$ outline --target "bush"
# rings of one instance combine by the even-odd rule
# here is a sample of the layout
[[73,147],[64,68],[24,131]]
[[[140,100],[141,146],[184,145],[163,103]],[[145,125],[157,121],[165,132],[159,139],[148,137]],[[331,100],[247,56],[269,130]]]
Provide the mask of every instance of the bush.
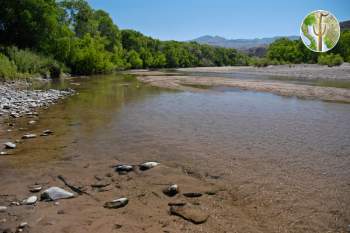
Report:
[[267,58],[264,58],[254,57],[250,59],[249,65],[251,65],[257,67],[265,67],[269,65],[278,65],[283,64],[283,63],[276,60],[271,60]]
[[6,47],[1,49],[9,58],[13,64],[15,64],[19,73],[28,74],[32,75],[39,74],[45,77],[49,75],[52,77],[59,77],[61,73],[62,67],[57,61],[49,57],[45,57],[41,55],[35,53],[27,49],[23,50],[19,49],[14,46]]
[[338,54],[334,54],[330,53],[332,54],[323,54],[318,57],[318,64],[323,65],[328,65],[330,67],[334,66],[338,66],[342,64],[343,62],[343,58]]
[[11,62],[4,54],[0,53],[0,77],[1,79],[14,78],[17,76],[17,70],[16,65]]

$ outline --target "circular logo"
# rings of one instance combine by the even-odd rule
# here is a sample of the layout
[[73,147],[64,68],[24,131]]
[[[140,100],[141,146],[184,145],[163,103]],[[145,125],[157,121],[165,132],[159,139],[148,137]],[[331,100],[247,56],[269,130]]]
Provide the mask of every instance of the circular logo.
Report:
[[325,52],[333,48],[337,43],[339,39],[340,35],[340,26],[338,21],[333,14],[327,11],[323,10],[318,10],[310,13],[305,17],[301,25],[300,31],[300,35],[302,40],[306,47],[313,51],[318,52]]

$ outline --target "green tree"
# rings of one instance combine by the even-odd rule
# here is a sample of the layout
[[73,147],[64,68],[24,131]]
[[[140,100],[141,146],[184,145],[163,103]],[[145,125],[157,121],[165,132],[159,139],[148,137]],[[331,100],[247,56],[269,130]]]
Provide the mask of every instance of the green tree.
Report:
[[132,50],[127,53],[127,60],[131,67],[132,68],[142,68],[143,66],[143,62],[139,55],[135,50]]

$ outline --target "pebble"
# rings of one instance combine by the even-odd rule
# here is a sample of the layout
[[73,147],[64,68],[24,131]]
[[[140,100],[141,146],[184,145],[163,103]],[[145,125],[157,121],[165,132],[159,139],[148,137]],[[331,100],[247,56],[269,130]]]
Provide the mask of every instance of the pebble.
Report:
[[5,212],[7,211],[7,207],[5,206],[0,206],[0,213]]
[[114,209],[123,207],[127,205],[128,203],[128,198],[122,197],[124,198],[121,198],[108,202],[105,203],[104,206],[106,208]]
[[41,200],[55,201],[55,200],[71,198],[74,197],[74,194],[67,191],[61,188],[57,187],[50,187],[50,188],[44,191],[41,195]]
[[38,199],[37,196],[32,196],[22,201],[22,204],[29,205],[35,204],[36,203]]
[[132,165],[122,164],[120,165],[116,165],[115,167],[115,171],[119,173],[124,173],[129,172],[134,170],[134,167]]
[[166,195],[171,197],[176,195],[179,191],[179,188],[177,184],[172,184],[174,185],[171,185],[168,187],[164,189],[163,188],[163,193]]
[[31,90],[27,88],[30,84],[20,81],[22,82],[5,82],[0,85],[0,115],[8,115],[14,118],[18,118],[25,115],[30,116],[34,116],[38,114],[32,110],[35,108],[47,106],[49,104],[54,103],[58,100],[66,97],[73,94],[74,90],[70,89],[64,90],[56,90],[52,89],[46,90]]
[[46,130],[44,131],[43,132],[40,136],[48,136],[54,133],[53,132],[52,130]]
[[146,162],[144,163],[139,165],[140,170],[144,170],[142,171],[147,170],[153,168],[159,165],[159,163],[157,162]]
[[35,138],[38,136],[35,134],[26,134],[22,136],[22,139],[28,139]]
[[16,148],[16,144],[15,144],[11,142],[8,142],[4,143],[6,149],[15,149]]
[[41,191],[42,190],[42,186],[38,185],[34,185],[29,187],[29,191],[34,193],[37,192]]

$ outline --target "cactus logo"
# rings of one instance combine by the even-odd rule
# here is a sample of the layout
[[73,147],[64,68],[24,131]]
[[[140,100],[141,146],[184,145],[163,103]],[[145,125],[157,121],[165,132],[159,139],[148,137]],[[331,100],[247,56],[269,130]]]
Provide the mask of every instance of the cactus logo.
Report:
[[329,12],[324,10],[318,10],[310,13],[305,17],[301,25],[300,33],[302,40],[306,47],[313,51],[318,52],[326,52],[332,49],[337,43],[339,39],[340,35],[340,28],[339,23],[335,16]]

